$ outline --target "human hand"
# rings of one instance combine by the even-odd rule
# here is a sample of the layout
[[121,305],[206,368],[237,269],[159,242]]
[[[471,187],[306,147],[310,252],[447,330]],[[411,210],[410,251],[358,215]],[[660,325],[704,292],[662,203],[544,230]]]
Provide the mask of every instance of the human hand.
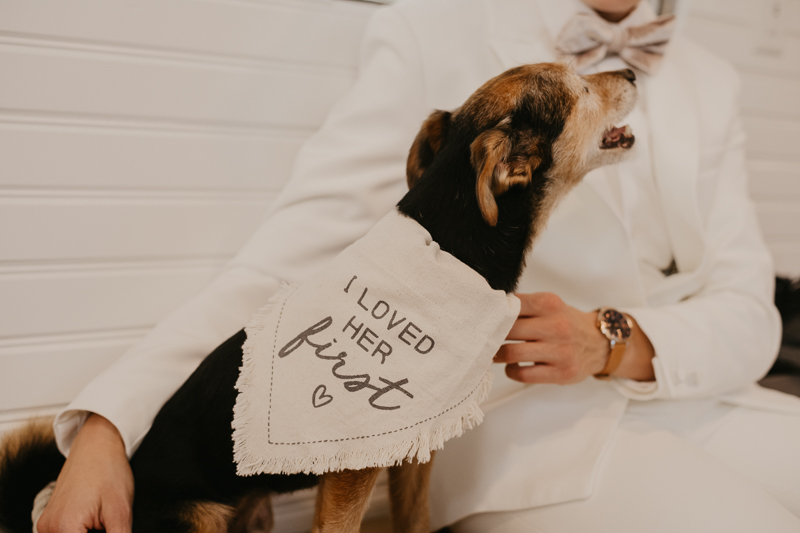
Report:
[[122,439],[115,426],[102,416],[91,414],[74,441],[51,498],[37,524],[38,533],[83,533],[92,529],[104,529],[109,533],[130,533],[131,529],[134,482]]
[[[509,378],[525,383],[545,383],[566,384],[577,383],[601,371],[606,364],[610,351],[609,342],[596,327],[596,313],[580,311],[564,303],[557,295],[549,293],[515,294],[521,301],[520,315],[506,339],[523,342],[502,345],[493,359],[497,363],[506,363],[506,373]],[[535,363],[529,365],[519,363]]]

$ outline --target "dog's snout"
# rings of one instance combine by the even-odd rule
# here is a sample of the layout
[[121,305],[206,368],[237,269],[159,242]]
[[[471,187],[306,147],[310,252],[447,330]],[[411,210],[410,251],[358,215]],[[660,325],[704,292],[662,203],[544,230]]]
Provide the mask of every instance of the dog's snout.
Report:
[[629,69],[623,69],[619,71],[618,71],[624,78],[631,82],[633,82],[636,80],[636,76],[633,70]]

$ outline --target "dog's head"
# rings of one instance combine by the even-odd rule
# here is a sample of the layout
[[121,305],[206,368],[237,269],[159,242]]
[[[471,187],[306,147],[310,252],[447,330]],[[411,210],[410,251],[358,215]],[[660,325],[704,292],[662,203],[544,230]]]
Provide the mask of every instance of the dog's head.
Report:
[[[502,197],[532,189],[534,193],[525,195],[538,203],[538,220],[545,219],[557,201],[592,169],[619,161],[633,144],[634,138],[628,127],[613,126],[631,111],[636,101],[635,77],[632,71],[624,70],[579,76],[566,64],[552,63],[520,66],[493,78],[473,94],[460,108],[453,112],[436,111],[425,121],[410,151],[407,166],[408,187],[413,188],[435,164],[457,166],[460,159],[467,158],[471,166],[470,179],[474,179],[475,199],[485,222],[494,227],[503,215]],[[539,224],[534,221],[534,231]]]

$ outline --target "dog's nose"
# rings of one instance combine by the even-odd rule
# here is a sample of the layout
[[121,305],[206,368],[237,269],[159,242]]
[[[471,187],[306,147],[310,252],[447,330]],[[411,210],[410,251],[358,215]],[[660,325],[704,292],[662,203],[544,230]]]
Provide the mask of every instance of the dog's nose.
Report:
[[624,69],[619,71],[620,74],[626,79],[631,82],[633,82],[636,80],[636,76],[633,70],[629,69]]

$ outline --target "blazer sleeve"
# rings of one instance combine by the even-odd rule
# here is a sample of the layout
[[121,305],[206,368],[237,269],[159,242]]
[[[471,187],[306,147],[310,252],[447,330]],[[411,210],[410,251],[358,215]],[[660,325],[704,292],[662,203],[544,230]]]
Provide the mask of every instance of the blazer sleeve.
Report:
[[308,277],[363,234],[399,200],[405,191],[405,161],[408,149],[427,111],[418,47],[409,26],[394,7],[377,11],[367,28],[360,53],[358,76],[353,86],[332,111],[321,128],[301,149],[290,181],[273,204],[259,229],[216,279],[199,294],[159,323],[147,336],[89,384],[74,401],[56,416],[55,427],[59,449],[65,454],[90,411],[108,418],[120,431],[129,457],[134,453],[161,407],[189,376],[209,352],[244,326],[252,314],[267,302],[283,282],[298,282]]
[[754,207],[748,193],[744,148],[745,135],[738,113],[738,98],[732,97],[727,120],[727,134],[712,185],[705,185],[706,198],[700,198],[700,209],[707,212],[703,238],[706,248],[701,268],[701,282],[698,290],[680,302],[653,308],[634,308],[624,310],[634,317],[655,348],[656,356],[653,361],[657,383],[645,384],[619,378],[613,382],[619,391],[627,397],[640,400],[656,398],[685,398],[717,395],[752,384],[765,375],[775,360],[780,343],[781,321],[774,303],[774,270],[771,256],[762,238]]

